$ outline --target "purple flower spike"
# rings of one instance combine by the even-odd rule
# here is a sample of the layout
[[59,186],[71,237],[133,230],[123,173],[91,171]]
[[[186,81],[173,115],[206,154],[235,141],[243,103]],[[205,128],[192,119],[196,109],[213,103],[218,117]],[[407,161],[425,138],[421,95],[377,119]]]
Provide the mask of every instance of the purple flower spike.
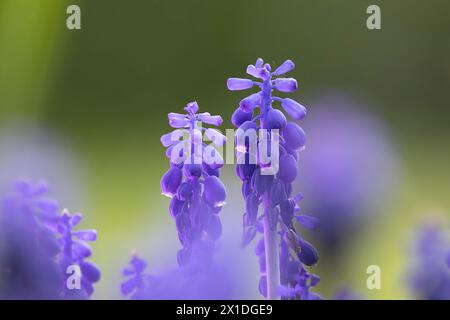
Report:
[[[243,222],[244,226],[243,245],[247,244],[257,236],[257,231],[263,232],[263,239],[259,241],[256,252],[259,260],[261,276],[259,286],[260,293],[269,299],[283,298],[288,299],[315,299],[320,297],[309,290],[318,283],[318,278],[307,271],[307,267],[314,265],[318,260],[318,253],[311,244],[301,239],[294,228],[294,217],[304,227],[312,229],[317,228],[317,221],[307,216],[295,215],[299,209],[297,204],[303,197],[292,195],[292,184],[298,176],[298,153],[305,145],[305,132],[294,122],[288,122],[284,113],[273,106],[274,102],[280,103],[283,110],[294,120],[299,121],[305,117],[306,109],[299,103],[289,98],[272,97],[273,92],[292,92],[298,89],[297,81],[292,78],[277,78],[294,69],[295,65],[291,60],[287,60],[272,72],[271,66],[259,58],[255,64],[247,67],[246,73],[262,81],[245,80],[233,78],[229,79],[227,85],[230,90],[241,90],[255,86],[261,89],[240,101],[239,107],[233,114],[231,121],[239,129],[236,134],[236,154],[239,161],[235,172],[242,181],[242,191],[246,204]],[[257,150],[267,150],[268,156],[279,155],[278,164],[274,164],[272,159],[268,162],[252,152],[249,143],[242,139],[249,130],[260,130],[267,129],[267,141],[259,137]],[[272,142],[276,142],[279,137],[279,150],[273,150]],[[267,171],[273,163],[278,172]],[[252,163],[248,159],[259,159]],[[259,109],[259,115],[253,115]]]
[[[185,115],[169,113],[169,122],[176,122],[180,125],[186,123],[183,136],[174,131],[171,138],[175,143],[165,135],[161,138],[164,146],[168,146],[167,152],[171,157],[171,166],[161,179],[161,193],[172,198],[169,207],[170,214],[175,220],[179,239],[183,247],[178,252],[178,263],[183,266],[192,262],[191,257],[199,255],[197,251],[201,252],[202,256],[211,254],[214,243],[220,236],[222,231],[222,225],[217,215],[225,203],[226,197],[225,187],[219,178],[220,169],[223,165],[223,159],[214,146],[222,146],[226,141],[226,137],[217,130],[210,128],[201,128],[201,123],[219,126],[223,123],[220,116],[207,113],[197,113],[199,109],[197,102],[191,102],[183,109],[188,113]],[[235,88],[241,86],[245,86],[245,81],[230,81],[230,85]],[[205,140],[213,141],[209,146],[203,143],[202,135],[204,131]],[[128,283],[124,285],[127,293],[133,285]],[[137,257],[131,260],[139,261]],[[178,151],[177,146],[183,147]]]

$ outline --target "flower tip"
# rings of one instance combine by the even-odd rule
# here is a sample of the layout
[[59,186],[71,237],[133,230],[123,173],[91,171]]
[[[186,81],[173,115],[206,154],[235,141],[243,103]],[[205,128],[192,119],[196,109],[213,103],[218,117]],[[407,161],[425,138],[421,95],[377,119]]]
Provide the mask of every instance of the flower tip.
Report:
[[192,101],[194,102],[189,102],[184,109],[186,112],[195,114],[196,113],[197,113],[199,109],[199,105],[198,105],[197,101]]
[[274,74],[278,75],[282,75],[289,72],[295,68],[295,66],[294,62],[288,59],[284,62],[275,70]]
[[255,66],[258,68],[262,67],[264,63],[264,60],[262,58],[258,58],[256,61]]

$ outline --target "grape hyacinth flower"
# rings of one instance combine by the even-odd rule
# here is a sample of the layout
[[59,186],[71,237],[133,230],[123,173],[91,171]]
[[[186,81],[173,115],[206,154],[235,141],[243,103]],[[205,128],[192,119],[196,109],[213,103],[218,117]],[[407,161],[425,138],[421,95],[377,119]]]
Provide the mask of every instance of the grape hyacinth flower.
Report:
[[[213,116],[208,113],[197,113],[199,109],[197,102],[190,102],[184,109],[188,114],[169,113],[168,117],[170,126],[177,130],[161,136],[161,143],[168,148],[166,154],[170,161],[170,169],[162,176],[161,183],[162,194],[171,198],[169,209],[171,215],[175,220],[180,242],[184,248],[178,251],[177,259],[180,266],[188,264],[192,255],[204,254],[210,256],[215,242],[221,235],[222,227],[219,215],[226,198],[226,189],[219,178],[220,169],[223,165],[223,160],[216,148],[225,143],[225,137],[215,130],[210,128],[202,128],[202,123],[218,126],[222,124],[222,118],[218,116]],[[212,141],[212,145],[207,145],[202,142],[203,133]]]
[[[92,264],[75,258],[76,245],[72,246],[69,242],[69,233],[64,231],[66,227],[65,220],[66,214],[60,215],[58,203],[54,200],[46,197],[47,187],[44,183],[33,185],[25,181],[16,182],[14,193],[2,198],[0,210],[0,299],[74,299],[87,298],[93,291],[93,287],[84,282],[91,284],[99,279],[100,271]],[[67,282],[72,274],[67,274],[68,261],[80,268],[82,287],[70,290],[67,286]],[[77,238],[95,240],[93,237],[94,231],[78,231],[70,234]],[[88,256],[87,251],[84,251],[84,257]],[[77,216],[76,220],[79,222],[81,216]]]
[[436,300],[450,300],[450,270],[448,253],[450,249],[450,234],[441,225],[431,224],[427,224],[418,230],[414,247],[413,258],[410,264],[409,275],[409,283],[411,291],[415,299]]
[[101,271],[94,263],[85,260],[92,255],[92,248],[85,242],[92,242],[97,240],[97,231],[92,229],[90,230],[83,230],[73,231],[73,228],[77,226],[82,220],[82,213],[76,213],[72,215],[65,209],[62,214],[58,228],[59,233],[61,234],[60,243],[62,247],[62,258],[60,263],[62,270],[66,270],[71,266],[75,265],[79,267],[81,272],[81,277],[80,281],[82,290],[72,290],[64,286],[64,297],[75,297],[79,298],[88,297],[94,292],[93,283],[100,281]]
[[[293,120],[298,121],[306,116],[306,108],[290,98],[280,98],[272,95],[274,90],[281,92],[294,92],[297,88],[297,81],[292,78],[285,78],[281,76],[294,69],[295,65],[290,59],[286,61],[273,71],[270,65],[258,58],[255,65],[247,66],[247,73],[262,82],[238,78],[228,78],[227,85],[229,90],[242,90],[259,86],[259,91],[241,100],[231,119],[234,126],[238,128],[236,153],[238,160],[236,171],[238,176],[242,181],[242,193],[246,203],[246,209],[244,215],[244,228],[243,245],[248,245],[259,231],[264,237],[258,242],[255,251],[259,258],[261,275],[259,289],[261,294],[270,299],[281,297],[285,299],[315,299],[320,297],[309,290],[319,282],[319,277],[309,273],[307,267],[315,265],[318,260],[317,250],[294,229],[294,220],[304,227],[312,229],[317,228],[318,220],[312,217],[298,214],[299,209],[298,205],[302,198],[301,194],[292,196],[292,183],[297,176],[297,164],[299,153],[305,146],[305,132],[293,121],[288,121],[282,111],[273,107],[273,102],[279,102],[284,110]],[[279,154],[278,172],[268,175],[266,171],[268,164],[260,153],[256,156],[249,141],[239,143],[241,133],[245,137],[252,129],[261,133],[256,148],[260,151],[265,147],[270,155]],[[281,143],[274,149],[271,142],[278,138]],[[257,108],[261,109],[259,115],[255,116],[254,113]],[[266,135],[270,143],[262,139]],[[261,215],[259,208],[262,204]],[[269,163],[277,167],[276,163]],[[267,145],[272,146],[268,150]]]

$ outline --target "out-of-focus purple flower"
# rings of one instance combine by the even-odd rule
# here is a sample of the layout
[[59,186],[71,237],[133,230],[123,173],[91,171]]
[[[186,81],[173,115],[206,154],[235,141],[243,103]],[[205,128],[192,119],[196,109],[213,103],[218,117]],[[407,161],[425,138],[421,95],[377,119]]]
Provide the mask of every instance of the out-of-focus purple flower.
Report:
[[438,300],[450,300],[450,269],[447,264],[448,262],[448,253],[450,249],[450,232],[441,226],[436,224],[426,224],[417,231],[413,249],[412,256],[409,266],[408,276],[411,292],[415,299]]
[[[163,194],[171,198],[170,212],[176,223],[179,239],[183,247],[178,253],[178,261],[181,266],[189,263],[194,251],[200,251],[207,256],[212,252],[214,241],[221,235],[222,227],[218,215],[226,199],[226,192],[225,187],[219,178],[219,170],[223,165],[223,160],[214,146],[222,146],[226,138],[216,130],[203,128],[200,123],[219,125],[223,122],[221,116],[213,116],[208,113],[197,113],[199,109],[197,102],[191,102],[185,107],[186,115],[169,113],[169,124],[175,128],[185,127],[184,137],[177,130],[162,136],[161,141],[163,145],[169,148],[171,166],[161,179],[161,189]],[[246,86],[245,81],[233,80],[230,84],[236,88]],[[213,145],[206,146],[202,140],[203,131]]]
[[230,267],[225,264],[213,263],[207,258],[203,256],[198,256],[191,259],[189,263],[174,269],[169,269],[157,274],[149,273],[147,269],[147,263],[135,253],[133,253],[129,264],[123,271],[124,280],[121,286],[121,292],[123,296],[127,296],[135,300],[143,300],[190,299],[233,299],[237,289],[233,287],[238,280],[231,278]]
[[[315,236],[323,244],[322,248],[337,254],[342,244],[358,231],[369,221],[370,213],[379,211],[380,204],[388,202],[393,189],[393,183],[396,179],[396,165],[395,154],[386,135],[386,130],[377,119],[361,110],[362,104],[341,94],[333,93],[323,96],[315,103],[308,117],[308,121],[305,125],[308,135],[308,146],[299,162],[300,174],[299,184],[307,199],[302,208],[320,219],[321,225]],[[298,135],[303,136],[302,132],[297,132]]]
[[79,266],[81,273],[81,286],[80,290],[75,290],[64,287],[64,297],[73,298],[79,298],[85,295],[88,297],[94,292],[93,283],[100,281],[101,271],[94,263],[85,260],[92,255],[92,248],[85,242],[92,242],[97,240],[97,230],[85,230],[73,231],[73,228],[77,226],[82,220],[82,216],[79,212],[72,215],[66,210],[63,210],[58,227],[58,231],[61,236],[60,241],[62,248],[62,258],[60,263],[62,270],[66,270],[70,266],[76,265]]
[[[305,146],[305,133],[295,122],[288,121],[283,112],[273,107],[273,102],[279,102],[286,113],[294,120],[301,120],[306,114],[306,109],[300,103],[288,98],[283,99],[272,95],[273,91],[292,92],[297,89],[297,81],[292,78],[281,78],[277,77],[294,69],[295,65],[291,60],[287,60],[272,73],[270,65],[259,58],[255,64],[247,66],[247,73],[263,82],[242,79],[230,78],[227,83],[228,90],[241,90],[256,86],[261,90],[241,100],[238,109],[234,112],[231,120],[234,126],[238,127],[236,152],[238,160],[243,159],[236,167],[236,173],[242,181],[242,193],[246,203],[246,210],[243,221],[244,226],[243,245],[250,243],[256,236],[258,232],[263,233],[263,239],[258,242],[256,253],[259,259],[261,276],[259,286],[260,293],[270,299],[280,297],[287,299],[314,299],[319,297],[311,292],[310,288],[316,285],[320,278],[307,272],[307,267],[317,263],[318,255],[314,247],[296,232],[293,222],[295,217],[306,228],[316,228],[317,220],[296,214],[299,210],[298,204],[303,196],[292,194],[292,182],[296,179],[298,172],[297,166],[298,152]],[[262,129],[268,130],[268,147],[277,136],[275,130],[279,130],[280,142],[279,149],[278,170],[275,174],[267,175],[265,171],[269,165],[276,165],[272,163],[265,163],[258,153],[254,155],[249,141],[239,141],[240,135],[255,130],[263,133]],[[264,138],[258,137],[258,149],[263,149]],[[275,154],[273,149],[267,148],[269,155]],[[258,107],[260,111],[258,117],[253,114]]]
[[[57,202],[46,197],[47,188],[44,183],[33,185],[25,181],[20,181],[16,183],[14,192],[1,200],[0,215],[0,299],[50,299],[87,298],[92,292],[92,286],[88,292],[83,288],[74,288],[69,297],[66,280],[68,276],[66,267],[72,247],[69,243],[67,234],[61,235],[60,231],[64,228],[64,215],[59,215],[59,206]],[[93,265],[80,258],[75,259],[75,253],[70,261],[72,265],[77,265],[80,269],[82,279],[91,279],[90,283],[97,281],[100,274],[98,268],[93,269]],[[79,231],[72,234],[76,239],[92,241],[96,239],[93,231]],[[76,216],[72,222],[75,224],[79,222],[80,217]],[[79,251],[86,256],[86,252]]]

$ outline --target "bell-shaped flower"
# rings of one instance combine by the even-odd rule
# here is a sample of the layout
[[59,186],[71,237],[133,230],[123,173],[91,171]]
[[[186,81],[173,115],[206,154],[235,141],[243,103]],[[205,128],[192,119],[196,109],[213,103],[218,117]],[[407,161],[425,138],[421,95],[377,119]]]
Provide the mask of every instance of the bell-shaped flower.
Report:
[[212,176],[208,176],[204,181],[204,194],[205,198],[209,204],[215,207],[219,207],[225,205],[226,193],[225,187],[218,177]]
[[275,89],[281,92],[293,92],[297,90],[298,86],[297,82],[295,79],[291,78],[278,78],[274,80],[273,81],[273,85]]
[[175,195],[178,188],[181,183],[182,179],[182,174],[181,170],[177,167],[171,167],[164,175],[161,180],[160,184],[162,192],[162,194],[169,197],[173,197]]
[[261,97],[260,93],[255,93],[245,98],[240,101],[239,106],[242,111],[247,113],[251,113],[256,107],[260,106],[260,103]]
[[300,149],[304,147],[306,143],[306,138],[305,133],[302,128],[295,123],[291,122],[288,122],[286,126],[283,130],[283,136],[286,143],[288,147],[295,150]]
[[281,104],[283,108],[292,118],[296,120],[300,120],[304,118],[306,114],[306,108],[294,100],[289,98],[286,98],[282,100]]
[[233,91],[238,90],[243,90],[251,88],[254,84],[252,80],[239,78],[229,78],[227,81],[227,85],[228,89]]
[[295,68],[295,64],[290,60],[287,60],[281,64],[274,72],[275,75],[282,75],[289,72]]

